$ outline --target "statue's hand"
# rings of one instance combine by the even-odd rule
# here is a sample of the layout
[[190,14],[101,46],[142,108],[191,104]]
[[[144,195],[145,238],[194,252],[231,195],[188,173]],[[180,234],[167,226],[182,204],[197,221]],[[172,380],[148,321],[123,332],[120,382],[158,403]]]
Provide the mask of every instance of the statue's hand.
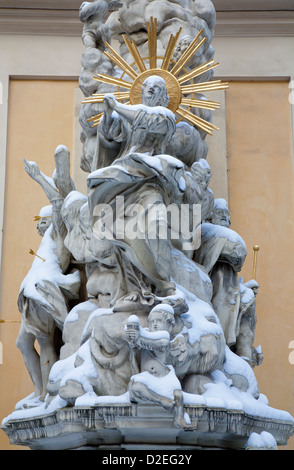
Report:
[[25,170],[31,178],[37,181],[38,181],[38,179],[41,175],[41,173],[39,167],[34,163],[30,163],[28,160],[24,159],[24,168]]
[[135,325],[127,323],[125,330],[125,339],[127,343],[128,343],[130,347],[135,347],[135,346],[140,335],[137,325]]
[[108,96],[106,95],[103,100],[104,104],[105,110],[108,111],[115,109],[116,105],[116,101],[115,98],[109,95]]

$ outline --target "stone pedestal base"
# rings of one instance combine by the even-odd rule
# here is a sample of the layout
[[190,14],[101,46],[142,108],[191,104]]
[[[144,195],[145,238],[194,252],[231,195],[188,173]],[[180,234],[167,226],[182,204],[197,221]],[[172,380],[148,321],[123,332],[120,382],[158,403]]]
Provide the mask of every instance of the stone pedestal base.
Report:
[[240,450],[246,448],[246,443],[252,431],[259,434],[263,431],[269,432],[275,439],[278,445],[286,445],[289,438],[294,432],[293,422],[268,419],[248,415],[244,412],[200,406],[185,406],[185,411],[190,416],[191,426],[186,429],[179,428],[174,425],[173,415],[158,405],[140,404],[105,405],[105,404],[89,408],[81,407],[58,409],[54,413],[27,419],[9,420],[1,427],[10,439],[10,443],[29,447],[35,450],[91,449],[96,450],[188,450],[207,449]]

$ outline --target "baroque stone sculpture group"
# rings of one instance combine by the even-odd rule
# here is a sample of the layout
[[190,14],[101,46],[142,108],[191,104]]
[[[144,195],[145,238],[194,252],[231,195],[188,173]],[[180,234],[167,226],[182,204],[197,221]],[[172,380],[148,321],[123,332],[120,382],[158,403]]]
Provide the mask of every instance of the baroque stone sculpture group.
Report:
[[[78,193],[70,175],[70,156],[67,148],[59,144],[54,155],[56,167],[52,178],[43,174],[36,163],[25,160],[25,172],[40,185],[48,199],[48,205],[40,209],[37,228],[42,240],[33,264],[20,289],[18,304],[22,319],[17,345],[21,351],[34,386],[34,395],[21,405],[28,408],[44,403],[46,407],[76,406],[85,403],[117,402],[122,397],[130,402],[159,404],[173,413],[175,426],[186,429],[191,425],[185,413],[185,403],[192,403],[212,385],[221,382],[249,395],[258,402],[260,395],[253,369],[263,361],[262,351],[254,346],[256,320],[255,299],[259,285],[254,279],[244,283],[240,275],[247,253],[243,239],[232,229],[227,201],[215,197],[209,187],[211,172],[207,157],[206,135],[214,130],[211,113],[218,105],[202,93],[227,86],[213,79],[214,51],[211,43],[215,21],[215,10],[210,0],[168,2],[164,0],[128,0],[121,3],[98,0],[82,3],[79,16],[84,25],[82,40],[85,47],[79,84],[85,97],[80,112],[82,150],[81,166],[87,177],[88,194]],[[110,46],[111,40],[119,41],[120,53]],[[37,339],[41,354],[36,353],[34,344]]]

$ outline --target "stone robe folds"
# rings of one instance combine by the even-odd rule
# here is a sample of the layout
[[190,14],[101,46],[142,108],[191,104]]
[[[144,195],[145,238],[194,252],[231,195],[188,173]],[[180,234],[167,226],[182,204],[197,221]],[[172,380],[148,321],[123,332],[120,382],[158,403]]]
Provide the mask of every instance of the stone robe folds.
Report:
[[95,157],[95,165],[97,169],[105,167],[111,164],[115,159],[134,152],[141,153],[145,153],[151,155],[164,154],[168,144],[176,128],[176,124],[174,114],[166,108],[159,106],[151,108],[143,105],[136,105],[132,106],[128,105],[126,108],[134,111],[134,118],[131,124],[125,119],[121,119],[117,113],[113,111],[110,125],[106,126],[103,120],[98,128],[98,139]]
[[246,247],[242,238],[235,232],[228,228],[208,223],[202,223],[202,238],[201,247],[197,251],[194,258],[197,262],[204,266],[212,281],[213,289],[212,305],[220,320],[228,346],[235,344],[238,333],[239,322],[238,319],[240,307],[240,287],[237,273],[242,269],[247,253]]
[[[92,217],[93,230],[98,239],[97,226],[105,227],[107,231],[106,236],[112,237],[112,242],[125,262],[131,262],[138,272],[142,273],[149,284],[157,288],[157,294],[166,295],[169,290],[174,288],[174,284],[170,282],[171,244],[168,229],[166,207],[174,201],[181,198],[183,194],[183,164],[175,158],[165,155],[160,155],[152,157],[136,153],[117,159],[113,165],[90,174],[88,178],[89,198],[89,206]],[[105,213],[105,209],[109,209],[109,218]],[[117,205],[121,200],[122,206]],[[99,232],[102,237],[103,232]]]
[[78,298],[80,286],[80,276],[77,270],[68,274],[63,274],[60,267],[58,259],[55,253],[56,245],[51,237],[52,225],[45,233],[36,257],[29,272],[21,284],[18,300],[18,307],[21,314],[27,332],[39,337],[47,337],[53,329],[55,325],[62,330],[65,319],[68,312],[68,301]]

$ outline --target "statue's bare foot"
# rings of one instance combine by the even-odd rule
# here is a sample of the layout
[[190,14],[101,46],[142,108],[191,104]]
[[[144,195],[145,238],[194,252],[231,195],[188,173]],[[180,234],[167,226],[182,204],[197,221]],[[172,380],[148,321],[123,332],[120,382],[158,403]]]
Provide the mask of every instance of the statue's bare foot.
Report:
[[41,397],[41,395],[37,396],[35,396],[26,403],[23,404],[23,408],[25,409],[34,408],[40,406],[44,400]]
[[139,297],[138,292],[134,291],[135,292],[132,292],[124,298],[124,301],[129,302],[127,301],[134,302],[138,301]]
[[187,421],[185,418],[183,395],[181,390],[175,390],[174,393],[174,403],[175,405],[173,410],[174,412],[174,423],[176,427],[178,427],[186,429],[191,427],[190,420],[187,414]]
[[184,416],[175,416],[174,419],[174,425],[177,427],[185,429],[191,429],[191,424],[185,420]]
[[122,298],[117,301],[114,306],[113,309],[114,312],[129,311],[127,312],[138,311],[145,311],[145,310],[149,311],[154,301],[152,294],[144,303],[144,299],[140,295],[140,293],[136,291],[132,291]]

